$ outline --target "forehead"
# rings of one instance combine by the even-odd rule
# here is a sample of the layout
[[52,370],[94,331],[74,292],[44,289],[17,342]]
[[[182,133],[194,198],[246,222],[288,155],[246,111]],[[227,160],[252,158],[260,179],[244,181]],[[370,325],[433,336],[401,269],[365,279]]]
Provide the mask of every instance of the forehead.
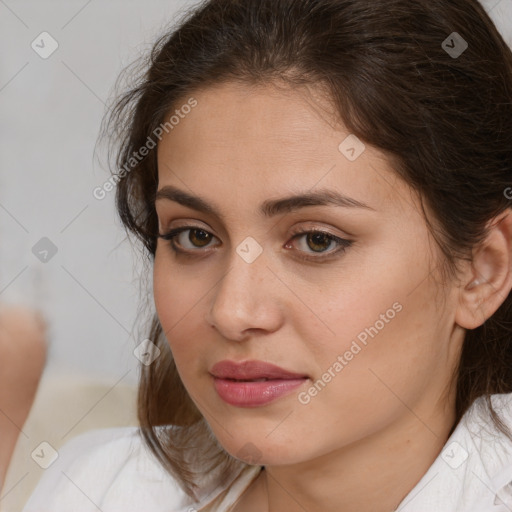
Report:
[[[181,116],[179,123],[163,136],[158,146],[158,169],[160,187],[169,184],[189,188],[204,196],[228,195],[246,198],[251,195],[264,198],[285,192],[311,190],[318,186],[330,188],[371,205],[376,210],[389,209],[391,204],[399,205],[408,193],[407,188],[394,172],[386,155],[374,148],[357,140],[335,116],[333,107],[320,90],[312,88],[277,88],[271,85],[252,86],[231,82],[199,90],[191,94],[198,104],[187,114]],[[354,152],[345,152],[353,146],[358,157],[353,160]],[[180,108],[181,103],[177,103],[170,115]],[[402,195],[396,186],[404,188]]]
[[[228,147],[234,152],[238,149],[246,150],[255,149],[256,144],[264,144],[267,150],[286,150],[281,145],[303,147],[317,144],[327,131],[339,130],[329,118],[333,118],[333,109],[317,90],[310,87],[292,88],[272,84],[250,85],[237,82],[229,82],[198,90],[192,95],[197,101],[197,105],[172,131],[173,137],[166,137],[160,146],[165,146],[169,142],[174,145],[185,145],[189,147],[191,142],[200,140],[203,147],[208,144],[211,149]],[[187,100],[183,99],[173,107],[179,109]],[[245,146],[241,148],[233,146],[235,141],[242,142]]]

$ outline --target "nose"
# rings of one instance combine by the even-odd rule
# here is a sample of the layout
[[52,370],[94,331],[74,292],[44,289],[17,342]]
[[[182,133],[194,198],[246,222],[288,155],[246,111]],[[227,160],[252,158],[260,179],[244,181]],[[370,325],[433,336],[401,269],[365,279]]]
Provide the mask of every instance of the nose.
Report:
[[258,331],[267,332],[277,331],[282,323],[282,308],[278,297],[279,281],[267,266],[267,260],[262,252],[251,264],[244,260],[237,252],[233,251],[229,267],[210,295],[211,304],[205,317],[208,324],[217,329],[224,338],[237,341],[241,341]]

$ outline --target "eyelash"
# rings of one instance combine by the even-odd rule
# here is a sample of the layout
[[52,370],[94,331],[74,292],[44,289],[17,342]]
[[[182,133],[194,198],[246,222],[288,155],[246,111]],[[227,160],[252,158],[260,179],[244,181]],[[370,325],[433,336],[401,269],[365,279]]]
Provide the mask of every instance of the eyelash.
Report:
[[[296,256],[301,260],[306,261],[323,262],[344,253],[353,243],[353,241],[341,238],[325,231],[312,229],[314,230],[300,230],[292,233],[291,241],[303,235],[310,234],[321,234],[326,236],[331,241],[338,243],[338,248],[328,253],[328,256]],[[177,254],[188,255],[194,257],[194,253],[201,252],[198,250],[191,251],[180,249],[176,246],[174,239],[182,232],[195,230],[202,231],[210,235],[212,234],[200,227],[196,226],[184,226],[182,227],[176,228],[164,234],[159,234],[158,237],[170,242],[170,247],[173,252]],[[321,255],[325,253],[317,253]]]

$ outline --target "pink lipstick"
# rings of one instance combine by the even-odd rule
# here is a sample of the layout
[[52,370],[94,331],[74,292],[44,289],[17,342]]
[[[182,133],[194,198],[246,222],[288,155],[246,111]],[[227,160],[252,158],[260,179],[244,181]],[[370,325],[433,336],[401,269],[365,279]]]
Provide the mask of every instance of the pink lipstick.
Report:
[[230,405],[241,407],[255,407],[265,405],[279,398],[288,394],[308,380],[308,375],[294,373],[272,364],[255,360],[238,363],[233,361],[225,360],[214,365],[210,372],[214,379],[214,386],[220,398]]

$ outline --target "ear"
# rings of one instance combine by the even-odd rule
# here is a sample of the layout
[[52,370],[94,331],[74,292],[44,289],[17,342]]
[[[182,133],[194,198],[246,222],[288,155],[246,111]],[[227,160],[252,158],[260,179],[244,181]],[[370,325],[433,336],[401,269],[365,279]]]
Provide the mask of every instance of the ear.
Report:
[[454,320],[460,326],[467,329],[473,329],[481,325],[490,318],[506,299],[512,287],[512,209],[508,208],[505,212],[494,218],[489,224],[489,231],[487,237],[478,246],[474,248],[472,261],[469,265],[460,286],[459,293],[459,303]]

